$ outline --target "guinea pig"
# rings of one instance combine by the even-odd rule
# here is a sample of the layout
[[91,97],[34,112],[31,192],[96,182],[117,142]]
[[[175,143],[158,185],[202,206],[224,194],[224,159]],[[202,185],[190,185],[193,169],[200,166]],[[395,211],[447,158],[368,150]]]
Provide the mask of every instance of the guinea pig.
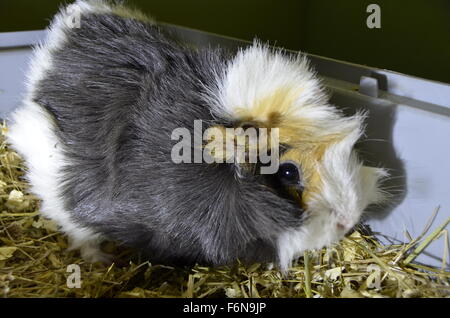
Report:
[[[329,102],[328,96],[304,55],[293,55],[256,42],[233,53],[219,48],[200,49],[184,43],[136,10],[131,10],[120,4],[103,1],[78,1],[60,10],[51,23],[45,41],[35,48],[27,79],[27,91],[19,108],[12,114],[8,142],[25,160],[30,191],[40,197],[42,214],[56,222],[68,237],[72,249],[79,249],[83,258],[90,262],[110,260],[110,256],[101,251],[99,243],[108,239],[138,249],[153,261],[181,264],[203,263],[215,266],[232,264],[236,261],[275,263],[285,271],[294,259],[306,250],[320,248],[338,241],[357,223],[368,205],[383,200],[380,182],[387,175],[384,169],[364,166],[353,146],[364,135],[364,113],[346,116]],[[266,142],[263,147],[271,155],[277,147],[276,170],[263,174],[259,168],[269,167],[259,161],[248,163],[226,153],[210,152],[213,157],[226,157],[227,161],[201,162],[178,161],[173,159],[174,147],[181,142],[173,132],[180,128],[197,138],[195,121],[201,121],[200,134],[211,128],[218,130],[266,128],[278,143]],[[183,144],[194,152],[186,157],[190,159],[198,149],[184,139]]]

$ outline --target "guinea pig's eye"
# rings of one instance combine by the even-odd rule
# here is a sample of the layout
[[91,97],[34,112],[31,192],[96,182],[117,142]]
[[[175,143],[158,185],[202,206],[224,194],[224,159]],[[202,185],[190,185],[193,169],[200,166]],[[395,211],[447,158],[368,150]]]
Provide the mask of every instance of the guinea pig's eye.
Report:
[[287,185],[298,185],[300,182],[300,174],[298,166],[295,163],[291,162],[286,162],[281,164],[280,165],[277,174],[278,179],[280,180],[282,184]]

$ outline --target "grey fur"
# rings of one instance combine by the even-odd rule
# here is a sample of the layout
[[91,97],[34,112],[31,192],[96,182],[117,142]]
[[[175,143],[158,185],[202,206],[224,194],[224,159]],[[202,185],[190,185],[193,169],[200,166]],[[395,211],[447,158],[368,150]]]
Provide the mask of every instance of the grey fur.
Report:
[[190,263],[231,264],[238,258],[245,261],[276,261],[276,236],[288,229],[298,227],[302,221],[302,211],[297,205],[273,188],[266,178],[253,175],[237,178],[233,164],[174,164],[170,157],[172,146],[177,142],[170,139],[173,128],[184,127],[193,130],[194,120],[201,119],[205,124],[204,129],[213,124],[233,125],[225,119],[213,117],[209,106],[201,96],[207,93],[205,88],[216,89],[216,74],[222,71],[232,55],[218,49],[194,50],[173,39],[156,25],[110,14],[87,14],[82,17],[81,28],[68,30],[65,45],[53,54],[53,67],[36,86],[35,101],[53,115],[57,126],[57,134],[65,148],[65,156],[70,159],[65,169],[62,196],[74,221],[119,242],[142,249],[152,260],[173,263]]

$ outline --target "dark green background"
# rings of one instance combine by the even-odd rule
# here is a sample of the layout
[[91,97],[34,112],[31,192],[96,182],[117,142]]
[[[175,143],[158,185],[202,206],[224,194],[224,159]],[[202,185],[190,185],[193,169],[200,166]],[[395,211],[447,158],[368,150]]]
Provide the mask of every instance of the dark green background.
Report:
[[[445,82],[450,82],[450,0],[409,1],[401,0],[345,0],[286,0],[282,1],[268,0],[151,0],[128,0],[128,2],[150,14],[157,20],[244,39],[250,40],[256,36],[273,44],[337,59],[378,67]],[[39,29],[43,29],[63,1],[53,0],[0,0],[0,32]],[[381,6],[381,29],[369,29],[366,25],[366,8],[371,2]]]

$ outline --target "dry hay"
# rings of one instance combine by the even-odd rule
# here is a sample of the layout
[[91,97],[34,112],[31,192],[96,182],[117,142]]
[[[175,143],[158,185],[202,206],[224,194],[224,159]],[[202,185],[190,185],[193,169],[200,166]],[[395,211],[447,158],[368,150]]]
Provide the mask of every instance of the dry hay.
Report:
[[[0,140],[0,293],[5,297],[450,297],[450,273],[438,268],[432,268],[411,262],[429,243],[441,235],[446,239],[445,223],[426,238],[421,237],[406,244],[383,245],[374,237],[356,231],[343,240],[339,245],[317,251],[308,252],[293,265],[285,277],[277,269],[269,269],[263,265],[225,267],[219,268],[196,266],[189,268],[178,268],[142,262],[130,251],[117,249],[112,244],[105,247],[110,250],[115,248],[123,264],[106,265],[85,263],[76,251],[67,251],[68,244],[65,236],[57,232],[55,224],[38,215],[39,200],[27,192],[27,184],[21,180],[24,170],[20,157],[7,146],[4,139],[7,129],[3,123]],[[67,282],[71,273],[66,271],[69,264],[78,264],[81,270],[81,288],[69,288]]]

